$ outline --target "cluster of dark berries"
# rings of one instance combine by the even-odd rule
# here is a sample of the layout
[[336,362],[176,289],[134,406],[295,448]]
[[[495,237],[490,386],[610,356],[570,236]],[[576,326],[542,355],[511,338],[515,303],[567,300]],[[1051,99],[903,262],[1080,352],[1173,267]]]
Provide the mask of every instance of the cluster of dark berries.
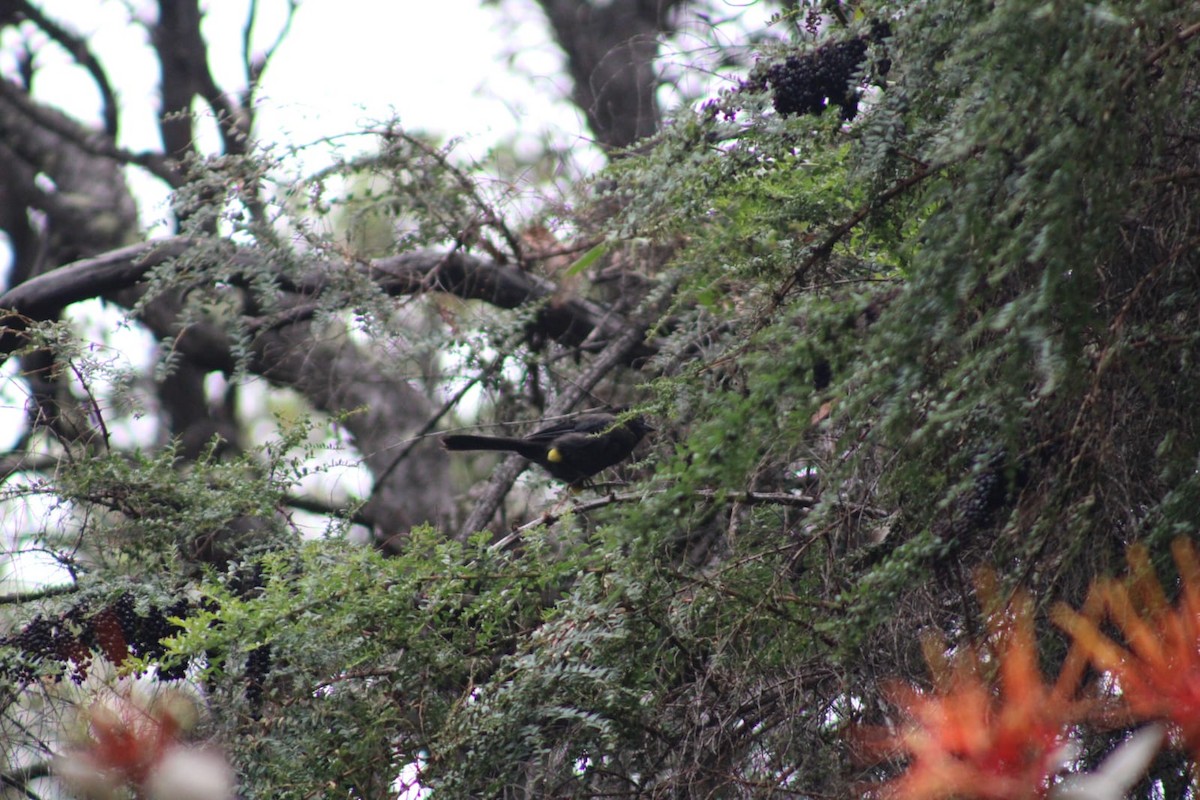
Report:
[[860,37],[827,44],[807,54],[787,57],[785,61],[771,65],[766,72],[766,82],[772,91],[774,109],[784,116],[822,113],[829,104],[841,107],[843,119],[849,120],[857,113],[859,93],[849,85],[867,56],[867,41]]
[[957,539],[985,526],[996,512],[1011,498],[1013,491],[1021,481],[1020,473],[1011,481],[1009,477],[1006,451],[1000,449],[986,457],[969,488],[955,503],[950,533]]
[[245,671],[245,695],[252,708],[257,708],[261,706],[266,679],[271,669],[272,663],[271,649],[269,645],[261,645],[247,652]]
[[[177,632],[178,628],[170,619],[186,617],[189,606],[187,601],[181,600],[167,606],[151,606],[144,615],[134,614],[127,627],[123,626],[130,648],[134,654],[152,661],[160,662],[166,654],[166,648],[162,641]],[[158,676],[166,681],[182,678],[186,670],[186,664],[176,664],[169,667],[159,666]]]
[[813,8],[806,11],[804,26],[807,33],[811,36],[816,37],[819,33],[821,25],[823,21],[823,16],[819,9]]
[[63,662],[69,655],[69,645],[74,638],[73,634],[63,622],[42,616],[38,616],[27,624],[24,628],[10,636],[0,639],[0,645],[7,645],[14,650],[15,660],[6,665],[16,681],[26,683],[31,682],[44,673],[44,666],[49,662]]
[[[85,679],[94,653],[98,652],[118,667],[132,654],[158,660],[166,653],[162,641],[176,630],[168,618],[185,616],[188,609],[187,601],[179,601],[169,606],[149,608],[145,614],[136,613],[134,596],[125,592],[93,613],[87,602],[78,603],[57,617],[38,616],[14,634],[0,638],[0,645],[14,650],[16,660],[7,670],[16,682],[29,683],[41,674],[53,674],[60,680],[63,672],[52,673],[53,665],[58,664],[70,670],[70,676],[77,684]],[[175,666],[161,670],[160,675],[164,680],[183,677],[184,666]]]

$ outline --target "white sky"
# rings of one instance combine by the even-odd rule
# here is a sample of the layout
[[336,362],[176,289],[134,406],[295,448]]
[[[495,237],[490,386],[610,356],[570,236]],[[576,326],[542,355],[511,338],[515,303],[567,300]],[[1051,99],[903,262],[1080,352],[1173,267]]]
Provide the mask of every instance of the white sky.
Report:
[[[580,167],[590,170],[602,164],[598,152],[589,145],[582,114],[565,100],[569,90],[561,53],[552,42],[535,0],[501,0],[499,9],[476,0],[301,0],[291,28],[267,70],[260,89],[255,134],[260,141],[297,146],[357,130],[397,114],[405,128],[463,139],[456,153],[476,158],[497,142],[519,134],[533,147],[545,135],[570,148]],[[36,3],[48,16],[81,35],[104,66],[121,105],[120,145],[136,152],[161,150],[156,119],[158,68],[144,25],[130,25],[131,12],[154,18],[151,0],[42,0]],[[89,76],[58,47],[44,47],[48,38],[37,32],[31,44],[39,53],[33,93],[91,124],[100,122],[100,98]],[[210,67],[223,90],[237,93],[244,85],[241,47],[249,0],[206,0],[205,36],[210,48]],[[662,54],[664,61],[691,64],[713,39],[743,41],[739,16],[758,28],[769,13],[751,0],[727,0],[722,9],[731,19],[711,29],[698,22],[695,40],[683,37],[683,52]],[[251,45],[259,53],[276,40],[286,12],[287,0],[258,0],[260,12]],[[161,217],[166,188],[133,168],[129,177],[148,228]],[[22,43],[11,33],[0,42],[0,73],[12,75]],[[369,137],[341,140],[350,152],[367,151],[377,143]],[[302,164],[307,171],[323,167],[328,151],[310,151]],[[209,142],[215,142],[215,129],[208,128]]]
[[[408,126],[464,134],[515,130],[519,126],[500,98],[526,97],[527,117],[577,127],[576,114],[554,102],[564,86],[534,94],[527,81],[512,74],[501,60],[506,49],[521,49],[518,66],[536,75],[561,75],[561,58],[551,45],[533,9],[526,9],[507,36],[500,33],[499,21],[512,17],[472,0],[392,0],[303,0],[288,34],[264,78],[261,138],[302,140],[353,129],[360,121],[387,116],[395,108]],[[46,12],[87,35],[90,46],[111,69],[112,83],[123,93],[127,111],[156,106],[157,69],[142,29],[128,26],[124,1],[100,0],[101,13],[80,20],[78,10],[84,0],[44,0]],[[211,48],[210,67],[224,89],[241,88],[240,48],[248,0],[208,0],[204,32]],[[260,52],[277,36],[286,6],[285,0],[260,0],[261,11],[252,46]],[[156,129],[126,129],[126,146],[151,148],[158,145]],[[521,11],[521,2],[506,2],[506,12]]]

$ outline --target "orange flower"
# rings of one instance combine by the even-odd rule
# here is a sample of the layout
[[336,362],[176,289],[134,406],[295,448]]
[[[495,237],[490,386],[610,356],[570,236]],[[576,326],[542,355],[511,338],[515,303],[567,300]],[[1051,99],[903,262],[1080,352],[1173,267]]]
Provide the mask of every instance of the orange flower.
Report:
[[[1162,720],[1171,723],[1181,745],[1188,750],[1194,760],[1200,760],[1200,565],[1194,545],[1181,538],[1171,546],[1180,577],[1180,594],[1174,609],[1168,605],[1163,588],[1154,575],[1145,548],[1134,546],[1127,554],[1132,574],[1127,582],[1103,581],[1096,585],[1082,614],[1060,605],[1056,610],[1055,620],[1073,639],[1095,667],[1113,677],[1119,691],[1119,700],[1135,720]],[[1122,633],[1129,647],[1117,644],[1098,629],[1105,613]]]
[[[988,647],[983,653],[972,649],[947,658],[942,643],[930,638],[925,644],[926,658],[933,674],[934,689],[927,693],[905,685],[891,688],[890,699],[903,711],[904,719],[898,729],[875,733],[873,749],[878,754],[908,759],[904,774],[876,788],[874,795],[892,800],[1022,800],[1046,797],[1052,778],[1064,761],[1070,726],[1078,717],[1078,706],[1072,699],[1082,663],[1072,655],[1055,685],[1045,685],[1038,665],[1031,604],[1023,597],[988,615]],[[983,586],[981,596],[993,590]]]

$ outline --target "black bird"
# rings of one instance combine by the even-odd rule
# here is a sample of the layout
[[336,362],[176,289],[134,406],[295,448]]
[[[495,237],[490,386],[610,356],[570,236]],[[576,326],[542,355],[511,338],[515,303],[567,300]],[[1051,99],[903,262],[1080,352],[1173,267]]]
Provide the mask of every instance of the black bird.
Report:
[[482,450],[515,452],[542,467],[553,477],[573,487],[581,486],[597,473],[626,459],[645,435],[654,430],[640,415],[619,423],[617,414],[597,412],[577,416],[538,430],[522,438],[469,435],[447,435],[442,437],[442,446],[451,451]]

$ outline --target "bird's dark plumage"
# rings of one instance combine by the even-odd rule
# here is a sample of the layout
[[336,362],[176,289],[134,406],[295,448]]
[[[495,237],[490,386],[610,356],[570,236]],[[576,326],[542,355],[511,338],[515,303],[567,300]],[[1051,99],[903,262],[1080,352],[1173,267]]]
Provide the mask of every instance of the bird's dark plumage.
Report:
[[645,434],[653,430],[641,417],[634,417],[617,425],[618,415],[603,412],[580,415],[540,429],[522,438],[469,435],[447,435],[442,437],[442,446],[452,451],[483,450],[515,452],[539,465],[553,477],[573,486],[581,485],[597,473],[628,458]]

